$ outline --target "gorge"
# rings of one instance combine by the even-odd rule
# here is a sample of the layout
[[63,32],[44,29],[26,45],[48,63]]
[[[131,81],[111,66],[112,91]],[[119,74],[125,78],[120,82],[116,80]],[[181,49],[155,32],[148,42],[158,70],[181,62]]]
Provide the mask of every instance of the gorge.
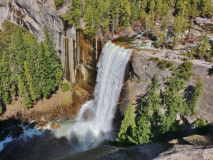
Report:
[[[179,16],[182,9],[178,8],[178,4],[185,1],[180,0],[169,2],[163,1],[163,7],[167,7],[160,15],[152,13],[160,10],[160,5],[150,8],[154,3],[158,4],[160,1],[147,0],[141,1],[123,0],[97,0],[91,1],[65,0],[61,7],[56,7],[53,0],[0,0],[0,62],[1,74],[10,69],[4,69],[9,53],[12,53],[13,46],[11,45],[5,50],[1,42],[11,43],[10,36],[15,32],[12,27],[15,23],[18,29],[22,28],[22,40],[16,49],[23,48],[23,52],[14,52],[21,56],[33,51],[37,54],[43,53],[48,55],[48,44],[44,30],[47,29],[55,45],[52,54],[59,56],[63,72],[63,83],[61,77],[60,81],[56,86],[50,97],[46,97],[41,90],[40,99],[32,99],[28,109],[23,106],[22,98],[32,92],[31,76],[33,80],[42,76],[34,74],[33,70],[42,70],[30,65],[39,64],[45,61],[54,66],[53,56],[45,57],[41,60],[39,56],[28,55],[21,60],[23,82],[25,82],[27,92],[21,96],[21,81],[16,80],[15,94],[11,96],[11,102],[4,105],[3,113],[0,117],[0,159],[21,159],[73,159],[95,160],[120,159],[132,160],[143,159],[164,159],[174,156],[185,159],[189,157],[204,157],[204,159],[213,159],[212,137],[213,127],[213,100],[213,81],[212,72],[213,66],[212,62],[213,58],[212,32],[208,33],[193,22],[193,16],[189,15]],[[118,133],[124,121],[130,105],[133,109],[127,118],[125,133],[128,141],[134,142],[134,146],[130,143],[122,143]],[[158,77],[157,86],[153,98],[148,98],[152,88],[154,76]],[[143,112],[142,123],[142,129],[138,131],[140,113]],[[145,141],[137,142],[138,132],[141,138],[150,135]],[[33,84],[35,89],[41,87],[41,79]],[[47,66],[45,75],[53,75],[48,67],[55,71],[51,67]],[[2,84],[4,91],[8,90],[5,80]],[[72,3],[76,3],[76,10],[68,6]],[[78,6],[83,7],[80,17],[78,13]],[[165,130],[165,138],[157,137]],[[0,98],[0,102],[7,98],[7,94],[4,94],[4,98]],[[67,85],[67,90],[63,91],[63,84]],[[184,28],[184,24],[194,24]],[[180,17],[186,19],[179,23]],[[104,15],[104,19],[96,18]],[[75,22],[79,17],[79,25]],[[71,18],[63,15],[70,14]],[[206,20],[213,21],[212,17]],[[9,26],[5,28],[5,22]],[[12,75],[18,76],[18,72]],[[7,32],[11,35],[3,34]],[[38,46],[37,50],[32,50]],[[157,105],[152,105],[153,101]],[[168,106],[167,101],[171,102]]]

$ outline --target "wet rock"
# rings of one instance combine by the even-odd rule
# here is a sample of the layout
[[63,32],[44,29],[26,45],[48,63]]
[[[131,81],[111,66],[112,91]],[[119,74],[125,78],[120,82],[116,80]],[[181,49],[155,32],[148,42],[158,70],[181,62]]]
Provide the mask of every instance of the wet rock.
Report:
[[14,119],[10,119],[5,121],[0,121],[0,141],[4,140],[8,135],[12,136],[14,138],[18,138],[20,135],[21,134],[23,133],[23,130],[19,125],[22,123]]
[[19,126],[14,127],[11,131],[11,134],[10,135],[14,138],[19,138],[20,136],[23,132],[23,128]]
[[85,110],[85,112],[83,114],[84,119],[87,121],[92,119],[94,115],[93,111],[94,110],[89,109]]
[[45,120],[40,120],[38,123],[39,126],[43,126],[48,122]]
[[32,129],[38,124],[35,120],[34,122],[31,122],[28,127]]
[[54,130],[60,127],[59,123],[55,122],[54,121],[51,125],[51,128]]

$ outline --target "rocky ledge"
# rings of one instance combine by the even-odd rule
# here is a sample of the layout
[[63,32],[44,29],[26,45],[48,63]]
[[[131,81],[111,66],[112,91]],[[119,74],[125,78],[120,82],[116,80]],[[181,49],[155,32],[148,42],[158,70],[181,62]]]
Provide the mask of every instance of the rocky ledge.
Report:
[[101,147],[85,152],[76,154],[56,159],[59,160],[70,160],[68,159],[77,160],[83,159],[86,160],[115,160],[113,159],[120,160],[149,160],[153,159],[158,160],[187,160],[191,159],[196,160],[208,160],[213,159],[213,146],[201,146],[183,145],[163,146],[163,145],[152,143],[148,143],[150,144],[144,144],[131,147],[127,148],[121,148],[109,146],[101,146]]

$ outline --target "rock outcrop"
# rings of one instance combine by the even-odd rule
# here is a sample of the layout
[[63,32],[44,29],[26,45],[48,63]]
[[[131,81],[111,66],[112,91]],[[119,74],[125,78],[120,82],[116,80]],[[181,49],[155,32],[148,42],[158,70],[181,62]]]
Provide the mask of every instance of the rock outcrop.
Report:
[[[170,53],[166,54],[160,51],[137,51],[133,56],[131,60],[130,70],[131,72],[128,79],[123,88],[121,93],[120,102],[118,105],[118,109],[117,116],[121,118],[129,104],[133,104],[137,107],[137,102],[141,100],[141,96],[145,94],[147,91],[151,82],[151,79],[155,73],[158,75],[161,89],[164,89],[164,81],[167,77],[171,76],[171,72],[169,69],[163,70],[159,69],[158,62],[153,61],[149,61],[150,56],[159,57],[159,59],[164,59],[173,62],[174,66],[177,66],[184,62],[180,60],[180,55]],[[213,108],[212,110],[213,103],[212,98],[213,100],[213,77],[208,75],[208,70],[213,64],[202,61],[197,60],[193,60],[193,69],[194,75],[188,83],[188,85],[195,85],[199,81],[201,81],[203,85],[202,94],[200,97],[196,107],[196,117],[189,117],[186,119],[191,119],[190,122],[191,123],[195,122],[197,118],[202,117],[208,122],[213,122]]]

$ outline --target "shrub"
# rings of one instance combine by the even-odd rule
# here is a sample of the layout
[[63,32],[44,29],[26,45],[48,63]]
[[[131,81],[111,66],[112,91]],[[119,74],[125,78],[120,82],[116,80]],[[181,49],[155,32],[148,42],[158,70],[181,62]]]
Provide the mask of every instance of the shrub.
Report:
[[187,110],[187,114],[194,114],[195,112],[195,108],[200,96],[202,93],[201,91],[203,87],[202,82],[199,81],[195,86],[192,86],[190,85],[185,89],[184,94],[185,99],[186,97],[186,102],[188,106],[186,112]]
[[187,61],[189,59],[185,58],[181,58],[181,61]]
[[201,118],[200,119],[199,117],[195,123],[196,128],[202,128],[207,126],[207,124],[205,120]]
[[190,80],[190,78],[193,74],[194,75],[192,71],[193,65],[193,63],[191,62],[186,61],[182,63],[178,68],[178,69],[176,73],[177,78],[182,78],[186,80]]
[[156,62],[159,62],[161,60],[157,57],[150,57],[149,60],[152,60]]
[[65,92],[69,90],[70,90],[70,85],[66,82],[67,83],[63,83],[62,86],[62,91]]
[[63,6],[64,2],[64,0],[54,0],[56,8],[58,9],[59,8],[62,6]]
[[205,120],[201,118],[198,118],[196,122],[195,121],[195,126],[197,130],[200,134],[204,134],[208,132],[208,129],[207,124]]
[[163,59],[163,61],[162,59],[159,63],[160,69],[165,70],[167,68],[169,68],[174,65],[173,64],[172,62],[169,62]]

